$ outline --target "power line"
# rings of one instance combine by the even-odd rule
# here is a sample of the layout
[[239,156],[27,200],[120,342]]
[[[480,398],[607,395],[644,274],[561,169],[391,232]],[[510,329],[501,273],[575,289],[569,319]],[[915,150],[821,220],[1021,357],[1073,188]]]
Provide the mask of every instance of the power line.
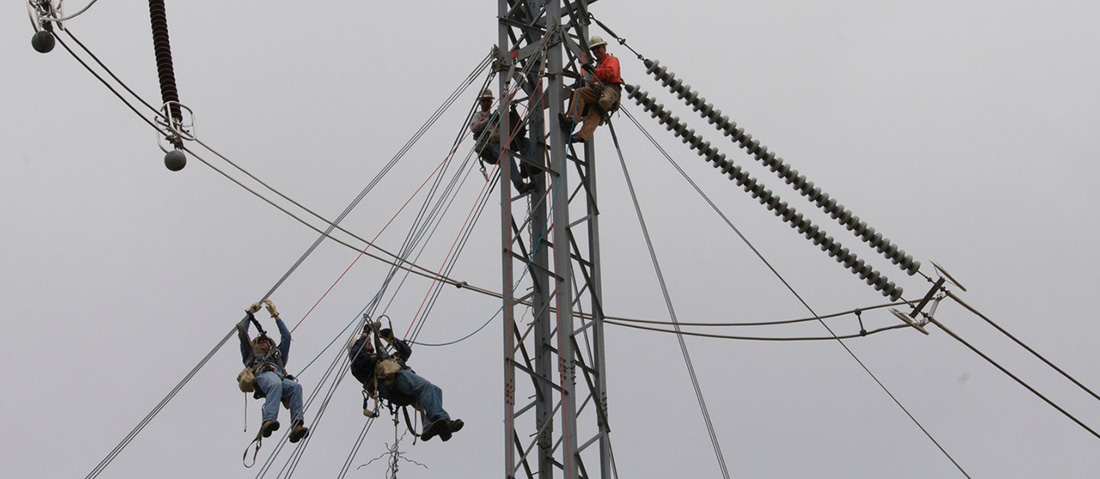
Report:
[[[654,250],[650,236],[643,216],[640,207],[613,125],[609,123],[609,127],[623,172],[624,176],[647,247],[652,264],[660,286],[669,315],[675,327],[677,333],[681,332],[664,277]],[[729,473],[704,397],[685,342],[682,334],[676,334],[677,338],[694,390],[720,469],[724,478],[729,479]]]
[[[828,331],[845,350],[903,412],[949,460],[966,478],[970,477],[962,467],[930,433],[908,410],[847,345],[839,337],[824,321],[819,319],[820,324]],[[671,163],[675,163],[671,157],[641,125],[630,114],[628,110],[622,109],[633,122],[665,157]],[[757,256],[761,258],[789,289],[794,296],[800,300],[810,313],[819,318],[817,314],[801,297],[779,274],[775,269],[771,267],[758,251]],[[748,240],[735,228],[734,230],[748,245]],[[694,182],[688,181],[695,187],[696,191],[702,194],[702,192]],[[663,123],[671,120],[667,115],[662,117]],[[686,178],[686,173],[677,166],[677,170]],[[901,289],[897,287],[895,291],[900,297]],[[713,208],[717,210],[717,206],[707,199]],[[693,147],[700,147],[701,143],[695,143]],[[750,248],[756,253],[756,249],[749,244]],[[731,225],[727,218],[727,223]]]
[[1036,357],[1055,370],[1096,399],[1100,400],[1100,396],[1074,378],[1040,354],[995,323],[988,317],[966,303],[949,291],[945,290],[946,295],[951,298],[959,304],[984,320],[1000,332],[1011,339]]
[[1088,426],[1064,409],[1042,394],[975,347],[929,315],[927,320],[964,345],[1011,378],[1051,406],[1096,437],[1100,439],[1100,434]]
[[815,337],[759,337],[724,335],[692,332],[677,330],[670,330],[625,323],[605,319],[605,323],[622,327],[664,333],[719,339],[755,341],[783,342],[828,341],[843,339],[854,339],[869,336],[878,333],[893,330],[911,328],[908,324],[898,324],[879,328],[863,332],[846,335]]

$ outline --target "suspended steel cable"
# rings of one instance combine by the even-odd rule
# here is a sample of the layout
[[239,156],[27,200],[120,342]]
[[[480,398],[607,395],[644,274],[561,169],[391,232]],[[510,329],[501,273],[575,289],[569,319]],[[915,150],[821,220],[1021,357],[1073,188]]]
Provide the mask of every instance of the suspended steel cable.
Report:
[[927,316],[928,321],[937,326],[953,338],[961,343],[1021,385],[1052,407],[1057,410],[1094,436],[1100,439],[1100,434],[1085,424],[1080,420],[1042,394],[998,363],[942,324],[931,316]]
[[136,115],[144,121],[151,127],[158,132],[162,134],[169,134],[165,130],[147,118],[141,113],[108,82],[97,72],[81,58],[59,37],[55,36],[58,41],[69,54],[102,83],[121,101]]
[[621,108],[634,125],[647,137],[651,143],[695,190],[735,233],[757,257],[798,300],[802,305],[808,309],[811,313],[816,315],[805,300],[771,264],[763,255],[702,190],[672,158],[671,156],[626,108]]
[[652,243],[625,160],[623,156],[613,124],[608,124],[617,152],[619,160],[635,211],[664,300],[670,318],[674,324],[676,335],[703,418],[719,465],[724,478],[729,479],[729,473],[704,397],[685,342],[678,321],[659,262],[656,256]]
[[[448,258],[436,273],[442,277],[448,276],[452,273],[461,252],[464,248],[468,239],[487,204],[489,199],[488,193],[497,183],[491,182],[483,186],[479,194],[479,199],[468,214],[466,219],[460,230],[459,236],[450,249],[454,250],[457,246],[457,250],[453,256],[448,252]],[[523,124],[528,122],[533,110],[529,109],[516,125],[511,125],[510,133],[501,139],[501,146],[497,166],[494,171],[500,170],[499,165],[504,161],[510,161],[510,149],[513,139]],[[418,311],[414,318],[421,317],[412,336],[407,336],[414,340],[418,337],[429,313],[433,308],[442,290],[442,283],[436,283],[430,291],[430,298],[426,298],[429,304],[423,315]],[[529,102],[536,103],[542,99],[529,99]],[[530,63],[520,74],[524,74],[530,67]],[[500,175],[495,175],[497,179],[504,175],[502,171]]]
[[754,341],[773,342],[796,342],[819,341],[831,341],[841,339],[854,339],[868,336],[878,333],[892,330],[912,328],[905,323],[887,326],[863,332],[846,335],[811,337],[765,337],[739,336],[692,332],[679,330],[671,330],[626,323],[605,319],[605,324],[609,324],[622,327],[664,333],[718,339]]
[[[722,323],[714,322],[678,322],[682,326],[705,327],[748,327],[771,326],[801,323],[841,317],[849,315],[857,315],[863,312],[909,304],[905,302],[895,302],[853,309],[845,311],[822,315],[795,319],[767,321]],[[627,323],[632,323],[662,325],[672,324],[666,321],[634,319],[610,316],[605,316],[606,319]]]
[[895,300],[900,299],[904,290],[845,248],[842,244],[801,214],[740,167],[727,160],[725,154],[721,153],[708,142],[704,140],[680,120],[638,87],[626,84],[624,87],[630,97],[698,154],[713,164],[754,198],[813,243],[883,295]]
[[[163,135],[171,134],[171,131],[166,131],[143,115],[107,81],[62,41],[58,37],[59,41],[73,57],[102,83],[133,112],[153,128]],[[313,215],[332,226],[333,222],[315,213],[267,184],[258,178],[203,142],[195,138],[196,142],[219,157],[278,195],[283,198]],[[209,162],[199,157],[194,151],[187,148],[183,149],[205,164],[251,193],[317,232],[323,232],[318,228],[314,227],[297,216],[280,207],[226,173],[216,168]],[[101,67],[127,91],[156,114],[157,110],[139,96],[115,75],[92,53],[70,33],[66,31],[88,54],[94,58]],[[342,228],[337,223],[337,228],[355,238],[392,256],[396,256],[381,248],[377,247],[354,234]],[[415,140],[410,140],[402,150],[391,163],[404,154]],[[358,252],[360,249],[330,236],[335,241]],[[471,290],[481,292],[489,292],[489,290],[465,284]],[[436,114],[425,125],[432,124],[442,112],[438,109]],[[461,282],[447,278],[442,281],[457,285],[464,282]],[[422,269],[426,273],[417,273],[422,275],[430,274],[429,270],[421,268],[416,264],[411,267]],[[484,59],[476,71],[487,66],[488,62]],[[367,254],[373,258],[388,263],[390,262],[375,255]],[[376,180],[380,179],[390,169],[386,168]],[[422,134],[419,130],[417,135],[413,136],[418,139]],[[420,130],[426,130],[423,125]],[[457,98],[457,93],[453,95]]]
[[[84,13],[92,7],[98,0],[91,0],[88,4],[73,14],[54,19],[55,18],[43,18],[49,21],[58,23],[67,21],[72,19]],[[61,14],[64,1],[62,0],[58,2],[58,8],[57,10],[58,14]]]
[[365,422],[353,446],[351,451],[343,464],[339,473],[336,479],[344,479],[347,475],[354,460],[360,449],[362,444],[366,437],[373,423],[375,418],[368,418]]
[[90,57],[120,86],[128,92],[132,96],[139,101],[156,116],[165,120],[163,113],[158,109],[153,106],[135,92],[125,83],[76,37],[71,31],[71,29],[66,28],[62,30]]
[[[195,367],[171,392],[113,449],[87,477],[92,478],[97,477],[122,451],[190,380],[228,340],[234,334],[235,330],[231,330]],[[276,283],[262,299],[266,299],[294,272],[325,238],[329,238],[335,228],[359,202],[366,195],[366,188],[355,201],[345,209],[337,219],[329,223],[329,227],[322,234]],[[67,51],[83,66],[98,79],[137,115],[159,132],[164,133],[158,126],[143,115],[132,105],[100,75],[62,42]],[[419,135],[435,122],[446,108],[442,107],[418,132]],[[411,146],[416,140],[410,140],[400,154],[391,161],[390,168]],[[210,167],[214,166],[204,160],[199,160]],[[215,170],[227,177],[225,173],[215,168]],[[245,186],[238,181],[233,180],[240,185]],[[413,136],[418,139],[418,134]]]
[[[807,309],[845,350],[890,398],[903,412],[949,460],[965,477],[970,478],[968,474],[962,467],[931,434],[885,385],[878,378],[863,362],[820,317],[801,297],[789,284],[784,281],[785,284]],[[709,143],[703,142],[698,138],[694,138],[689,141],[687,134],[683,138],[691,147],[703,152],[707,153],[708,158],[714,158],[718,160],[715,164],[721,164],[724,159],[724,155],[716,155],[709,146]],[[627,112],[628,116],[663,153],[665,153],[666,158],[671,161],[671,157],[665,152],[639,123]],[[662,123],[669,123],[670,130],[677,131],[672,125],[678,121],[678,119],[669,115],[666,112],[661,115]],[[759,191],[754,179],[751,187],[746,181],[746,190]],[[896,290],[891,290],[899,296],[893,299],[900,299],[901,288],[896,288]],[[857,264],[862,265],[862,261],[857,259],[858,263],[853,263],[853,267]],[[760,195],[768,190],[764,190],[754,196]],[[723,169],[730,165],[727,161]],[[888,283],[888,287],[893,287],[893,283]],[[815,232],[814,235],[816,239],[819,232]],[[682,125],[679,131],[683,131]],[[789,219],[795,219],[794,215]],[[840,250],[846,252],[846,248]],[[868,283],[871,278],[869,274]],[[809,237],[809,231],[807,233]]]
[[949,290],[944,290],[946,295],[971,312],[984,320],[1000,332],[1011,339],[1019,345],[1069,380],[1096,399],[1100,400],[1100,396],[1074,378],[1033,349],[1011,334],[1006,330],[994,322],[988,317],[971,306],[958,297]]
[[625,38],[621,38],[606,25],[590,14],[591,19],[622,45],[629,49],[645,65],[647,72],[722,133],[736,143],[782,179],[863,241],[910,275],[917,273],[921,264],[902,250],[820,189],[753,138],[700,95],[657,61],[646,58],[626,44]]
[[86,477],[86,479],[92,479],[98,476],[144,428],[174,397],[232,336],[236,332],[235,327],[213,347],[199,362],[138,424],[134,429],[130,431]]

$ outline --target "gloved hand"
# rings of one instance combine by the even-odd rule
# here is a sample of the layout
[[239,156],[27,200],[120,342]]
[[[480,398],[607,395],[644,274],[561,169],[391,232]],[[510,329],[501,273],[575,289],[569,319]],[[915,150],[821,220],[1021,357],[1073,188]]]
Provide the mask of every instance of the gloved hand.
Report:
[[[264,301],[266,308],[270,315],[274,318],[278,318],[279,315],[273,303],[269,298]],[[258,312],[258,305],[257,310]]]
[[392,341],[393,339],[393,334],[391,329],[389,328],[384,328],[379,331],[379,336],[383,339]]
[[586,63],[585,63],[581,65],[582,69],[590,73],[594,73],[594,66],[590,64]]
[[259,303],[253,303],[245,309],[245,313],[252,314],[259,311],[261,307]]

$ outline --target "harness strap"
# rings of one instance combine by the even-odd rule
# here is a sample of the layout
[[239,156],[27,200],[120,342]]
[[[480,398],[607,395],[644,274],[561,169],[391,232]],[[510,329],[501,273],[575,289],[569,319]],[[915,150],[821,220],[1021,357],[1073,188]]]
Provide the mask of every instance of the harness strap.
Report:
[[408,429],[411,434],[415,437],[419,439],[420,435],[414,430],[412,426],[412,422],[408,413],[408,406],[400,406],[403,415]]
[[[262,444],[262,436],[263,428],[261,427],[256,436],[246,447],[242,456],[242,464],[247,468],[251,468],[255,464],[257,456]],[[255,444],[255,448],[251,465],[247,461],[247,455],[248,451],[252,444]]]

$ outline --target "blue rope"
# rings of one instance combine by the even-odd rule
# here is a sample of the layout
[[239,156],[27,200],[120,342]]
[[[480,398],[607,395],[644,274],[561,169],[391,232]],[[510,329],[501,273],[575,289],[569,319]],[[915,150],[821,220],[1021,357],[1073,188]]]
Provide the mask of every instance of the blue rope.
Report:
[[304,367],[300,370],[297,376],[301,376],[305,371],[311,365],[325,353],[340,337],[344,335],[350,326],[362,318],[363,313],[374,304],[378,301],[381,291],[372,298],[372,300],[365,305],[352,321],[349,322],[318,354]]

